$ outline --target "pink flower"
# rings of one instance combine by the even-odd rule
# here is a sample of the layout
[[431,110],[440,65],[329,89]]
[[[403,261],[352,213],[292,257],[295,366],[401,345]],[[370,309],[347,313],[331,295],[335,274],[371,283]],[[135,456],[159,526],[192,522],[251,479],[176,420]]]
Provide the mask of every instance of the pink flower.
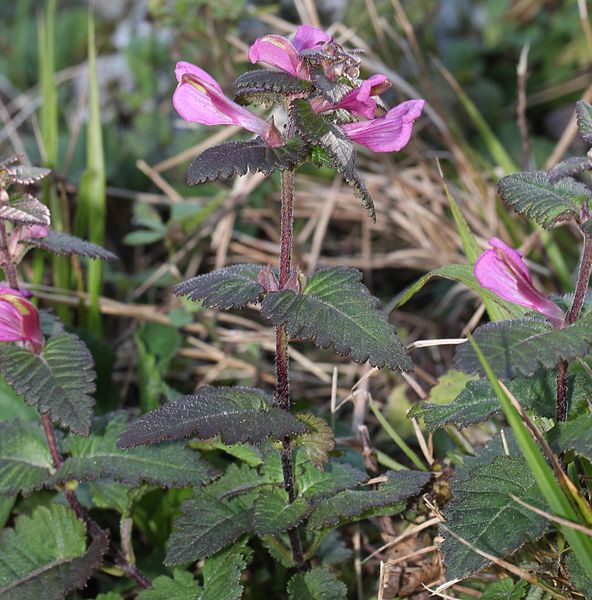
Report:
[[273,34],[258,38],[250,48],[248,56],[251,63],[263,62],[274,66],[296,77],[309,81],[310,75],[305,61],[300,58],[299,54],[304,50],[313,48],[318,45],[326,43],[332,39],[326,32],[309,25],[303,25],[298,28],[292,41],[282,36]]
[[409,142],[412,132],[414,121],[420,117],[425,103],[423,99],[407,100],[393,108],[381,117],[359,122],[340,125],[347,136],[354,141],[376,152],[386,152],[399,151]]
[[271,147],[280,146],[284,143],[280,133],[272,121],[268,122],[226,97],[218,83],[207,72],[188,62],[178,62],[175,71],[178,84],[173,96],[173,105],[181,117],[188,122],[195,122],[205,125],[237,125],[257,134]]
[[24,342],[34,353],[39,354],[43,348],[44,340],[40,327],[39,313],[34,305],[23,297],[20,291],[7,287],[0,287],[0,341],[17,341]]
[[489,240],[490,249],[482,253],[474,265],[474,273],[480,285],[506,300],[538,312],[546,317],[556,326],[561,325],[565,315],[559,307],[533,286],[531,274],[522,259],[523,253],[512,248],[499,239],[494,237]]
[[389,88],[391,84],[386,76],[381,74],[375,74],[368,79],[363,81],[360,86],[347,93],[337,104],[332,104],[327,100],[319,97],[312,100],[311,105],[315,111],[319,113],[331,110],[342,109],[348,110],[352,114],[365,117],[368,119],[373,119],[375,115],[377,104],[373,97],[381,94]]
[[19,242],[33,239],[42,238],[48,235],[49,229],[46,225],[22,225],[16,227],[11,233],[9,245],[9,251],[14,263],[19,263],[22,258],[27,251],[27,247]]

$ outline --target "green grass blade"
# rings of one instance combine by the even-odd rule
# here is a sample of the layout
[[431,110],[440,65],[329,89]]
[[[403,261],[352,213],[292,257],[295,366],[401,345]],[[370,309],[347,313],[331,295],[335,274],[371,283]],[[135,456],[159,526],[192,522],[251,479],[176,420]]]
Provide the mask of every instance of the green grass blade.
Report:
[[[499,400],[506,417],[512,429],[524,456],[542,493],[551,508],[556,515],[577,523],[582,522],[583,520],[562,490],[553,473],[526,426],[510,400],[474,339],[470,338],[472,344]],[[592,578],[592,539],[581,532],[565,526],[558,527],[568,541],[578,561],[588,576]]]

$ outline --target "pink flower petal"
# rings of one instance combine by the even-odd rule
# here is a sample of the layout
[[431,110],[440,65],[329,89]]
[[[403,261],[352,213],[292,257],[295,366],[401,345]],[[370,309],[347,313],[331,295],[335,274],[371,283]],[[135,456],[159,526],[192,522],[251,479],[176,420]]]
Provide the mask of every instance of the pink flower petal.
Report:
[[381,74],[376,74],[363,81],[361,85],[344,96],[333,108],[340,108],[345,109],[355,115],[363,116],[369,119],[373,119],[376,111],[376,102],[372,97],[380,94],[387,90],[390,86],[390,82],[386,76]]
[[313,26],[304,24],[298,27],[292,41],[293,46],[299,53],[303,50],[313,48],[318,45],[324,43],[329,42],[332,38],[329,34]]
[[19,291],[2,287],[0,290],[0,341],[21,341],[26,342],[35,353],[39,353],[43,349],[44,339],[40,327],[39,313],[34,305],[23,297]]
[[421,99],[405,101],[392,109],[384,116],[366,121],[341,125],[347,136],[358,143],[376,152],[384,152],[399,151],[408,143],[411,136],[414,121],[421,115],[425,102]]
[[298,52],[291,42],[287,39],[281,36],[272,34],[257,39],[250,48],[248,56],[251,63],[263,62],[276,67],[300,79],[311,80],[305,63],[299,57]]

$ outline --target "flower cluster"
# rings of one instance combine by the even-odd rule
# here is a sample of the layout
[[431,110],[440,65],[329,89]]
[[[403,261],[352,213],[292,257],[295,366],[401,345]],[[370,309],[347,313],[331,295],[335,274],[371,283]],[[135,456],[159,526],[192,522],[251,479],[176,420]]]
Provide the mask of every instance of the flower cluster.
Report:
[[[262,62],[277,68],[293,77],[306,81],[312,81],[311,64],[318,64],[326,78],[334,82],[346,82],[352,89],[337,102],[332,103],[320,95],[312,95],[311,106],[315,112],[332,115],[344,134],[352,140],[377,152],[388,152],[401,150],[409,141],[414,123],[422,113],[425,100],[419,99],[409,100],[382,114],[374,98],[388,89],[390,84],[386,76],[377,74],[362,82],[356,79],[359,69],[359,59],[345,52],[327,33],[309,25],[299,26],[291,41],[281,35],[268,35],[256,40],[249,50],[249,58],[252,63]],[[271,147],[281,146],[285,141],[272,120],[268,122],[226,97],[218,83],[204,70],[188,62],[178,62],[176,69],[177,87],[173,96],[173,105],[182,118],[188,121],[208,125],[234,124],[259,135]],[[347,112],[347,119],[338,119],[338,110]]]

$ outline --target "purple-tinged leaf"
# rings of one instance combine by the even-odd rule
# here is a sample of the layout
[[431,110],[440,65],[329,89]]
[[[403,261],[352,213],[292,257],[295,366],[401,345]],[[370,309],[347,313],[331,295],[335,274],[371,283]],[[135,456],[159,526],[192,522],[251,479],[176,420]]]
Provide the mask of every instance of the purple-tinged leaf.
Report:
[[51,173],[51,169],[29,166],[20,165],[7,168],[11,176],[16,183],[24,185],[30,185],[39,182]]
[[118,260],[117,255],[95,244],[64,232],[60,232],[49,230],[48,235],[42,238],[23,240],[24,243],[40,248],[61,256],[72,255],[84,256],[92,259],[109,260]]
[[572,177],[592,168],[592,159],[588,157],[570,157],[560,162],[548,172],[549,178],[549,182],[552,184],[566,177]]
[[312,88],[310,83],[284,72],[260,70],[249,71],[239,76],[234,83],[233,89],[236,101],[240,104],[261,103],[266,104],[270,102],[283,103],[289,97],[308,96]]
[[592,105],[584,101],[578,101],[576,104],[576,108],[577,122],[580,135],[587,143],[592,144]]
[[20,195],[13,195],[9,204],[0,205],[0,220],[5,220],[13,223],[25,225],[36,225],[49,226],[50,222],[50,215],[49,210],[46,206],[33,196],[29,194],[24,194]]
[[272,397],[257,389],[237,387],[221,387],[205,386],[192,395],[182,397],[144,415],[130,424],[119,438],[117,445],[121,448],[131,448],[136,446],[193,437],[203,440],[211,439],[219,435],[222,442],[228,444],[248,442],[253,443],[260,443],[271,436],[275,439],[281,439],[292,434],[299,434],[306,431],[306,427],[289,413],[272,405],[273,401]]

